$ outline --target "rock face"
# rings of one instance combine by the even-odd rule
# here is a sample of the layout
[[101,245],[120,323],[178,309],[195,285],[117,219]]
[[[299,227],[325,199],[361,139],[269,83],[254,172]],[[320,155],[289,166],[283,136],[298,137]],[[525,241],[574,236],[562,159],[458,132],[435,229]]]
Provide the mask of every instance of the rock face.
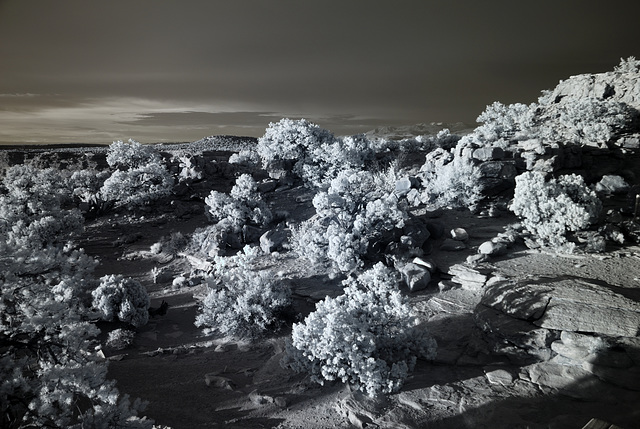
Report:
[[486,287],[481,304],[514,318],[526,321],[543,328],[564,331],[589,333],[599,335],[634,337],[640,332],[640,304],[613,291],[607,287],[577,279],[568,279],[553,281],[546,279],[539,279],[524,283],[498,282]]
[[[487,282],[481,302],[474,311],[474,318],[493,346],[494,352],[506,355],[518,362],[547,361],[559,368],[561,375],[567,372],[589,373],[606,382],[630,389],[640,390],[640,303],[607,286],[572,278],[556,279],[539,278],[526,281],[516,281],[504,280]],[[554,380],[546,380],[545,384],[554,387]],[[531,376],[536,379],[543,376],[537,373]]]
[[611,72],[596,74],[586,74],[574,76],[559,83],[556,87],[549,95],[550,98],[567,102],[576,101],[586,98],[592,98],[602,100],[607,99],[627,104],[632,107],[640,110],[640,72],[631,73]]

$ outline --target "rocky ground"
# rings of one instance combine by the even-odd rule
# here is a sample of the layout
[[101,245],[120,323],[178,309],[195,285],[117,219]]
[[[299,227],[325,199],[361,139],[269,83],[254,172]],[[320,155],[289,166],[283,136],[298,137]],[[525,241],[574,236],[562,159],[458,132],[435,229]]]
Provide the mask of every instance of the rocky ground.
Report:
[[[407,293],[424,326],[438,341],[438,354],[434,362],[420,361],[402,391],[386,398],[370,399],[340,384],[320,386],[279,366],[287,330],[255,343],[237,343],[213,336],[205,336],[193,325],[197,308],[196,298],[204,293],[203,285],[173,287],[172,280],[190,269],[184,258],[149,252],[150,246],[176,230],[186,234],[207,223],[202,202],[181,201],[140,216],[112,215],[88,223],[81,245],[101,261],[97,274],[119,273],[136,278],[148,287],[155,308],[164,300],[171,305],[166,315],[155,317],[137,333],[133,347],[121,351],[104,349],[111,373],[122,391],[149,401],[147,414],[161,424],[177,428],[222,427],[255,428],[402,427],[580,428],[594,417],[628,428],[640,427],[640,371],[640,341],[636,335],[640,321],[640,248],[633,245],[610,246],[604,254],[563,255],[528,249],[521,241],[512,242],[505,253],[471,265],[466,260],[477,255],[480,245],[505,233],[516,220],[507,210],[490,217],[475,215],[464,209],[419,214],[442,232],[431,236],[432,251],[426,258],[437,267],[427,289]],[[294,292],[295,310],[305,316],[323,296],[340,294],[340,280],[286,251],[262,256],[259,263],[266,268],[275,268],[280,278],[290,284]],[[294,204],[295,217],[309,215],[308,190],[297,187],[265,194],[273,206]],[[453,240],[450,232],[458,227],[468,233]],[[156,267],[162,270],[155,283],[151,272]],[[179,205],[182,217],[175,217],[175,205]]]

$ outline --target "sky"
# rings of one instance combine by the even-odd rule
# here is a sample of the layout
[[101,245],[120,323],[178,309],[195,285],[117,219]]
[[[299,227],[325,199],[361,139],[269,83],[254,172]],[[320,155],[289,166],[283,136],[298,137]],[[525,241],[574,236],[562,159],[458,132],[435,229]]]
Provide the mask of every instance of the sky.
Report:
[[130,138],[145,143],[194,141],[209,135],[261,136],[270,123],[285,117],[305,118],[339,135],[357,134],[381,126],[398,126],[435,122],[474,122],[485,107],[495,101],[533,103],[542,92],[574,74],[608,72],[624,57],[640,57],[640,3],[636,0],[439,1],[313,0],[0,0],[0,144],[81,143],[109,143]]

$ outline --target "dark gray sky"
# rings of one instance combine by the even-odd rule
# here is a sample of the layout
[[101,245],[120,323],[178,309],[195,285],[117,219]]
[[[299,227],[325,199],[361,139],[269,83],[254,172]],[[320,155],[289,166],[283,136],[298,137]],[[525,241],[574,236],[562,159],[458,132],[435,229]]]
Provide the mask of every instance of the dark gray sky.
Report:
[[474,122],[486,105],[494,101],[531,103],[545,90],[571,75],[612,70],[622,57],[640,56],[640,3],[636,0],[439,1],[273,0],[106,0],[0,0],[0,143],[107,142],[132,138],[142,142],[191,141],[213,134],[262,135],[269,123],[284,117],[304,117],[339,134],[356,134],[384,124],[394,126],[428,122]]

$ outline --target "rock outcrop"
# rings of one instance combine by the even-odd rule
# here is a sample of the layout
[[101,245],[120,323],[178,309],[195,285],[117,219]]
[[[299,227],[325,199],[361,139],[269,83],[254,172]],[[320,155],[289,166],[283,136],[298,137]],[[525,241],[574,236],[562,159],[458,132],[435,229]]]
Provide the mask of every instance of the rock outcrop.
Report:
[[640,390],[640,300],[634,290],[616,290],[609,286],[574,278],[557,279],[537,278],[525,281],[496,280],[487,282],[480,304],[474,310],[474,319],[492,345],[494,352],[505,355],[517,362],[545,361],[565,367],[562,371],[587,372],[606,382],[630,389]]

